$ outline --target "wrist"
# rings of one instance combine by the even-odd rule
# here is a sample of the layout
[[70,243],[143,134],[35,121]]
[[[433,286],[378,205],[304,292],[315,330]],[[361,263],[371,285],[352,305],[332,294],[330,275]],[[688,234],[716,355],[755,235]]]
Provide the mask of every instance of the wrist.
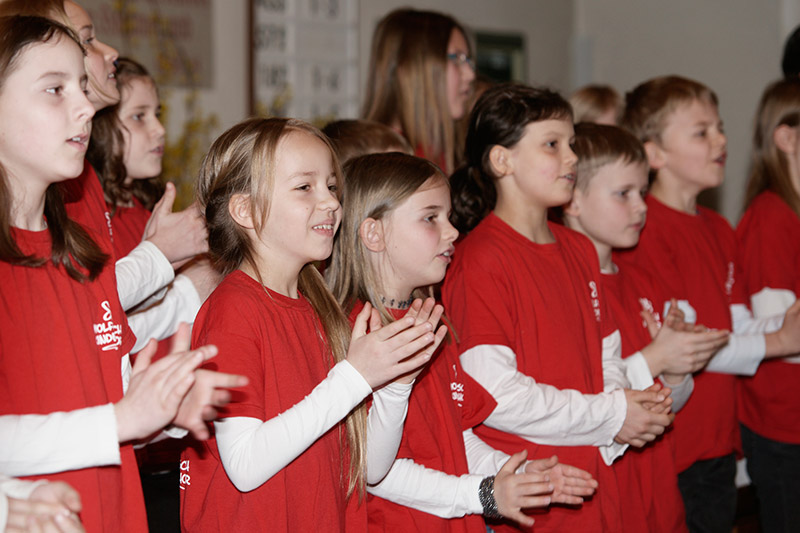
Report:
[[687,374],[678,374],[663,372],[660,377],[665,384],[672,385],[678,385],[682,383],[686,378]]
[[655,377],[663,373],[665,369],[662,360],[658,352],[654,347],[652,342],[640,350],[641,353],[651,373],[651,376]]
[[487,476],[481,482],[479,488],[479,497],[483,510],[483,516],[487,518],[501,518],[502,516],[499,511],[494,494],[494,490],[495,476]]

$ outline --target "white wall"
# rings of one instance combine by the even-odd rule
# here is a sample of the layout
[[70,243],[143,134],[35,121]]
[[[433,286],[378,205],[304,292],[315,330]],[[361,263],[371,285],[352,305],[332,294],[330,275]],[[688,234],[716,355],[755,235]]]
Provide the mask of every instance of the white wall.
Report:
[[[248,0],[213,0],[212,5],[212,34],[208,37],[213,39],[212,88],[198,90],[200,105],[204,115],[215,113],[220,123],[214,136],[240,121],[248,115],[249,108],[248,75],[248,37],[247,25],[249,21]],[[184,101],[188,91],[170,88],[167,103],[170,107],[168,135],[179,135],[186,117]]]
[[696,79],[711,87],[720,97],[720,111],[728,138],[728,157],[726,182],[718,194],[718,208],[733,224],[739,219],[748,163],[753,114],[763,88],[780,74],[780,60],[784,38],[798,22],[798,0],[718,0],[699,2],[692,0],[673,0],[666,2],[647,0],[632,2],[625,0],[575,0],[575,21],[574,32],[576,56],[575,85],[591,82],[609,83],[624,93],[645,79],[664,74],[678,74]]

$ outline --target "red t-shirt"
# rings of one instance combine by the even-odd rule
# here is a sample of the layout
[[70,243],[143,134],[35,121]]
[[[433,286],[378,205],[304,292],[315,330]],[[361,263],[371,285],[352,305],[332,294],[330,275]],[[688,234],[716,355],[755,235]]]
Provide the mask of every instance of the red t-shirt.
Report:
[[[735,283],[736,249],[735,235],[729,223],[714,211],[699,206],[697,215],[690,215],[670,208],[650,195],[646,200],[648,207],[648,220],[636,249],[615,254],[615,260],[624,268],[628,263],[650,272],[664,288],[663,294],[682,300],[687,300],[697,313],[697,323],[716,329],[731,329],[730,304],[743,302],[741,288]],[[695,385],[693,394],[674,420],[677,468],[681,472],[697,461],[721,457],[734,452],[738,446],[738,428],[735,415],[735,376],[705,371],[694,375]],[[658,302],[655,309],[663,309],[663,302]]]
[[[439,349],[427,367],[416,379],[410,398],[398,458],[411,459],[425,467],[456,476],[469,473],[462,432],[479,424],[489,415],[496,405],[494,399],[461,368],[455,348],[451,343]],[[403,531],[446,532],[467,532],[484,533],[486,528],[482,515],[467,515],[460,518],[444,519],[431,514],[393,503],[377,496],[369,495],[368,502],[369,530],[390,532]],[[390,310],[396,319],[404,317],[407,310]],[[352,320],[364,306],[360,302],[351,313]]]
[[[133,206],[128,207],[116,206],[111,217],[112,237],[115,253],[117,257],[124,257],[142,242],[145,227],[152,213],[144,208],[140,202],[134,198],[133,201]],[[107,205],[107,210],[111,212],[113,206]]]
[[[63,182],[62,188],[66,210],[70,219],[78,222],[86,228],[93,230],[97,234],[106,235],[111,232],[111,218],[106,205],[103,190],[93,167],[85,159],[83,173],[76,178]],[[112,254],[112,261],[118,258],[112,248],[106,252]]]
[[[612,468],[617,476],[621,498],[624,503],[622,515],[623,531],[634,533],[645,531],[669,533],[687,531],[683,502],[678,487],[672,433],[669,429],[657,441],[642,448],[629,448],[623,456],[615,461]],[[601,274],[601,285],[610,311],[614,316],[621,335],[623,358],[632,355],[651,343],[651,336],[638,311],[644,308],[652,309],[660,318],[660,309],[655,308],[655,302],[661,302],[666,298],[659,295],[659,289],[653,278],[646,272],[632,265],[624,265],[617,274]]]
[[[765,288],[789,290],[800,297],[800,217],[776,194],[768,191],[760,194],[752,203],[741,220],[737,229],[737,236],[739,244],[739,261],[744,271],[743,288],[749,297]],[[762,436],[782,442],[800,444],[800,364],[787,363],[777,359],[762,362],[756,374],[751,377],[742,377],[739,381],[739,418],[746,426]]]
[[[595,248],[584,236],[556,224],[549,226],[556,240],[553,244],[542,245],[531,242],[492,213],[483,220],[458,246],[443,288],[443,298],[454,326],[460,337],[459,353],[479,345],[504,345],[514,350],[519,371],[541,382],[563,389],[575,389],[585,393],[597,393],[603,390],[602,357],[602,338],[611,331],[605,331],[607,322],[602,320],[602,296],[598,285],[600,272]],[[610,468],[604,465],[597,448],[590,446],[548,446],[535,444],[513,435],[480,425],[474,432],[492,446],[509,454],[528,448],[530,459],[545,458],[557,454],[560,461],[589,471],[601,486],[593,498],[579,507],[551,506],[549,510],[533,511],[536,531],[578,531],[585,532],[618,531],[620,510],[615,478]],[[509,525],[491,526],[499,531],[513,531]]]
[[[220,371],[248,376],[249,384],[236,392],[221,417],[250,417],[266,421],[287,410],[307,396],[326,377],[332,365],[332,356],[325,340],[321,323],[309,302],[303,297],[292,299],[267,289],[241,271],[235,271],[226,277],[200,309],[193,330],[193,347],[213,343],[220,351],[212,362]],[[186,449],[182,457],[181,474],[181,503],[182,527],[184,531],[351,531],[350,520],[359,521],[358,529],[366,529],[366,510],[363,504],[347,518],[346,487],[341,479],[344,470],[342,459],[348,453],[343,448],[344,424],[337,424],[294,460],[255,490],[245,493],[238,491],[225,473],[214,438]]]
[[[57,411],[67,411],[117,402],[122,396],[121,357],[131,349],[135,340],[129,329],[117,296],[113,260],[108,263],[95,281],[78,282],[69,277],[65,270],[48,262],[37,268],[17,266],[0,262],[0,354],[0,414],[45,414]],[[138,472],[132,446],[126,444],[120,448],[121,465],[82,469],[36,477],[68,482],[80,493],[83,506],[81,518],[88,532],[120,531],[147,531],[147,525]],[[48,258],[52,249],[49,231],[31,232],[12,228],[12,233],[21,251]],[[111,246],[107,228],[99,225],[104,234],[88,229],[93,239],[109,254]],[[85,216],[92,218],[91,209],[84,209]]]

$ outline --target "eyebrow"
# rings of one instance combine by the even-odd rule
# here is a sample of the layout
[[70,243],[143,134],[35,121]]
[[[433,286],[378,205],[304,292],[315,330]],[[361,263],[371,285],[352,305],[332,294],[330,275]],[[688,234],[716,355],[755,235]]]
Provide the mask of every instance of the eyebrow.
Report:
[[444,207],[440,205],[432,204],[434,205],[429,205],[424,207],[420,209],[422,211],[438,209],[442,209]]
[[61,79],[68,78],[69,74],[64,71],[48,71],[39,76],[38,81],[46,78],[53,77]]

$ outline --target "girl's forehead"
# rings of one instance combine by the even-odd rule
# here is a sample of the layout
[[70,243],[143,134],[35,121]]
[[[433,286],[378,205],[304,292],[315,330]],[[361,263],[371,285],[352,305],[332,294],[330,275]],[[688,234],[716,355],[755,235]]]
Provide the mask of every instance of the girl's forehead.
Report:
[[11,69],[4,75],[5,80],[18,74],[32,81],[48,73],[59,74],[72,74],[85,75],[85,70],[82,51],[78,44],[63,35],[56,35],[48,41],[31,43],[20,50],[14,60]]

